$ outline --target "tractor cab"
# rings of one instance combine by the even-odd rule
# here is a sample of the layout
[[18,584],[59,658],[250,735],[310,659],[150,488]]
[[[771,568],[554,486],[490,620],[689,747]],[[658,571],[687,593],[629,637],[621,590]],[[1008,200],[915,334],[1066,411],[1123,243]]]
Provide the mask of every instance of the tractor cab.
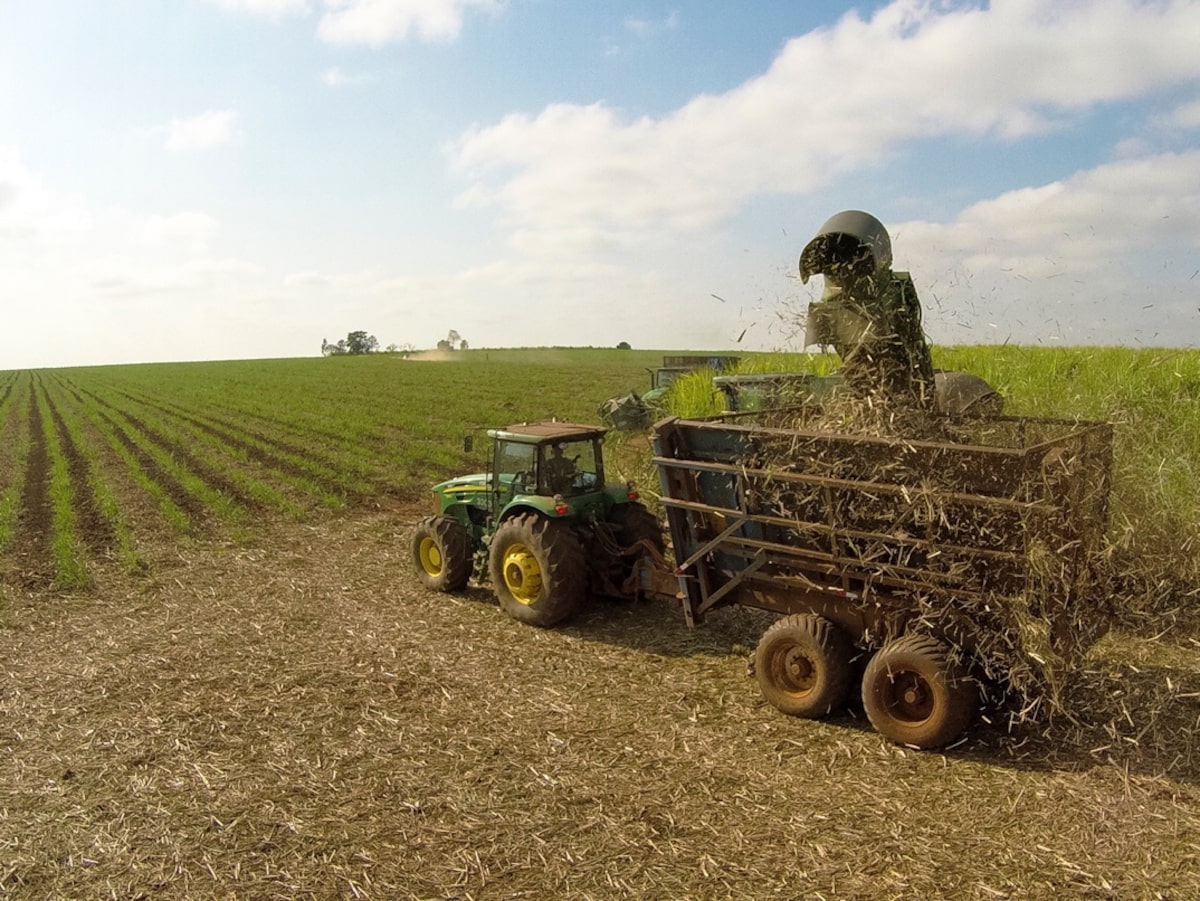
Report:
[[517,496],[528,495],[552,498],[559,496],[566,499],[594,492],[605,485],[602,451],[602,443],[606,430],[598,427],[556,422],[513,425],[504,429],[489,430],[488,434],[494,441],[493,475],[495,495],[500,509]]
[[638,497],[630,484],[606,485],[603,461],[603,440],[607,430],[603,427],[554,421],[517,424],[487,431],[493,443],[490,471],[456,477],[434,486],[438,512],[451,514],[469,528],[477,541],[503,520],[526,511],[553,518],[606,518],[614,505],[628,503]]

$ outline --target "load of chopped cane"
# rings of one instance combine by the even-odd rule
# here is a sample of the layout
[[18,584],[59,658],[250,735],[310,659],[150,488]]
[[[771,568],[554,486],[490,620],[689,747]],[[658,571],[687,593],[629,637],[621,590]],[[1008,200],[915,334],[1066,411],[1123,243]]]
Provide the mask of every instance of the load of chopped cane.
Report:
[[813,404],[762,412],[743,463],[745,487],[757,513],[770,517],[776,528],[773,540],[801,549],[805,572],[821,571],[855,591],[875,628],[864,639],[875,648],[905,630],[934,634],[979,672],[989,690],[1015,696],[1017,717],[1025,718],[1057,708],[1065,682],[1088,648],[1107,630],[1110,617],[1105,568],[1105,538],[1112,438],[1107,424],[1008,417],[956,418],[847,393]]

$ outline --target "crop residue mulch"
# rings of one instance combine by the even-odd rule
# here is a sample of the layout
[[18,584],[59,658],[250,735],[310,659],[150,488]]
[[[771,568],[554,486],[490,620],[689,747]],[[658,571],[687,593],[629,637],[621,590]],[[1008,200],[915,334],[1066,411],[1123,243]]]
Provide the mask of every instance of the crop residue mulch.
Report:
[[786,719],[764,705],[746,671],[746,657],[766,623],[759,614],[724,610],[694,632],[666,605],[600,602],[565,628],[544,632],[509,621],[482,588],[453,598],[420,591],[406,561],[410,515],[371,514],[311,526],[279,525],[255,546],[193,546],[155,563],[156,578],[78,598],[8,591],[0,605],[0,897],[440,898],[1061,898],[1190,897],[1200,893],[1200,765],[1194,751],[1200,704],[1200,649],[1187,640],[1106,639],[1073,688],[1080,720],[1007,734],[1000,714],[946,755],[889,746],[852,711],[820,723]]

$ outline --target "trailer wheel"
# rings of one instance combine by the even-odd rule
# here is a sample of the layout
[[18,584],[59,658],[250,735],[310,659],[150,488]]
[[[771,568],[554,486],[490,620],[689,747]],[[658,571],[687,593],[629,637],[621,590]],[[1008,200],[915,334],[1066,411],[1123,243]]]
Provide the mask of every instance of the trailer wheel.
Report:
[[975,715],[979,700],[979,688],[962,664],[954,659],[945,645],[933,637],[913,634],[903,636],[884,646],[868,663],[863,677],[862,694],[865,711],[874,728],[891,741],[924,749],[941,747],[957,739],[966,729]]
[[429,589],[446,592],[458,591],[465,587],[471,575],[472,565],[471,540],[465,527],[452,517],[443,514],[424,517],[418,523],[411,544],[413,558],[417,572],[423,584]]
[[763,695],[768,702],[785,714],[808,718],[820,718],[845,703],[851,690],[853,646],[847,634],[828,619],[813,614],[793,614],[777,621],[763,634],[755,653],[755,674]]
[[501,524],[492,537],[489,555],[489,571],[494,591],[503,610],[518,621],[541,627],[549,627],[570,616],[587,591],[586,564],[581,544],[568,524],[530,513],[517,515]]

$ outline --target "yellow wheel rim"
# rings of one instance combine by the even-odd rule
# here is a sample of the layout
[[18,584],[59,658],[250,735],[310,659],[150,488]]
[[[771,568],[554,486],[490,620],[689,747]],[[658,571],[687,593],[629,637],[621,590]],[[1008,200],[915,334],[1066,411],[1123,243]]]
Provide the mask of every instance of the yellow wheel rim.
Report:
[[419,548],[419,557],[421,566],[428,575],[437,576],[441,574],[443,566],[442,554],[436,542],[430,537],[424,537],[421,542]]
[[506,549],[503,559],[502,572],[505,585],[512,597],[520,603],[527,605],[534,603],[542,592],[542,572],[536,557],[528,547],[519,543],[514,543]]

